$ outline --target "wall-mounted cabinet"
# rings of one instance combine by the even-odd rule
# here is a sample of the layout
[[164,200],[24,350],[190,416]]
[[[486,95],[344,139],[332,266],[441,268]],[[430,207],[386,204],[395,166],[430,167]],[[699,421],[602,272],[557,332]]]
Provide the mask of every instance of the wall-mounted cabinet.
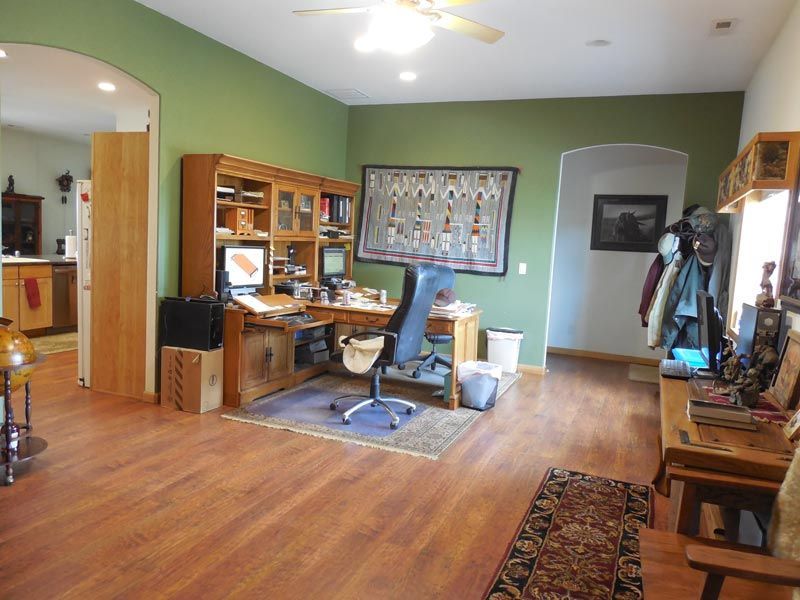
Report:
[[[320,237],[325,231],[320,214],[321,195],[335,194],[353,199],[358,188],[358,184],[288,169],[222,154],[184,155],[183,160],[181,271],[181,294],[196,296],[215,292],[215,272],[217,268],[218,250],[223,245],[263,245],[267,249],[265,261],[266,285],[259,292],[263,294],[273,293],[275,284],[292,279],[317,283],[320,246],[328,243],[345,244],[352,249],[352,221],[335,225],[344,233],[341,239],[335,241]],[[303,265],[306,272],[288,273],[276,266],[288,256],[291,247],[295,265]],[[348,273],[352,274],[352,250],[348,255]]]
[[22,194],[2,193],[2,245],[4,254],[13,254],[18,251],[23,255],[41,255],[42,207],[43,197]]
[[800,164],[800,132],[770,132],[757,134],[719,176],[717,204],[717,212],[739,212],[741,208],[741,200],[752,193],[762,194],[785,190],[794,190],[797,183],[798,171]]

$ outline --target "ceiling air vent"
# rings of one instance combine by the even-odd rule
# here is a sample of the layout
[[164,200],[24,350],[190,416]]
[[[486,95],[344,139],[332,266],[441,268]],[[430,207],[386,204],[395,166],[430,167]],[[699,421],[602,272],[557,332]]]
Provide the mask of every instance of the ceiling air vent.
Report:
[[355,88],[347,88],[345,89],[333,89],[325,90],[325,93],[341,101],[349,101],[370,98],[367,94]]
[[712,21],[712,25],[711,29],[712,35],[726,35],[731,33],[735,28],[737,24],[738,20],[736,19],[721,19]]

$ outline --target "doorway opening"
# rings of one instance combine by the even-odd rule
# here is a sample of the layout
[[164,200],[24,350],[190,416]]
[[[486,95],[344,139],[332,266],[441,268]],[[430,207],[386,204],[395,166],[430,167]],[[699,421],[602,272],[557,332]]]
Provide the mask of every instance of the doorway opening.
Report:
[[547,334],[547,353],[595,357],[630,362],[651,362],[663,356],[663,351],[648,349],[646,333],[637,313],[641,297],[642,285],[656,253],[647,252],[590,250],[595,195],[667,195],[666,224],[679,220],[683,208],[688,157],[685,153],[663,148],[631,144],[614,144],[577,149],[563,154],[556,215]]
[[[153,401],[155,394],[157,305],[156,296],[159,126],[160,96],[146,84],[107,63],[76,52],[32,44],[0,43],[6,55],[0,62],[0,175],[3,192],[3,250],[4,284],[15,273],[17,282],[29,280],[35,274],[37,293],[22,292],[4,285],[3,314],[15,317],[15,324],[48,353],[79,348],[79,382],[94,388]],[[98,178],[128,180],[135,175],[123,163],[132,160],[129,140],[137,138],[142,162],[138,174],[140,220],[126,224],[125,229],[138,231],[138,244],[115,243],[104,236],[92,239],[91,217],[98,207],[91,184]],[[104,309],[115,300],[107,294],[113,276],[123,298],[128,290],[134,296],[142,317],[136,322],[141,333],[133,339],[115,339],[104,345],[105,336],[114,336],[115,330],[124,331],[130,319],[122,302],[113,310]],[[114,362],[136,363],[137,379],[125,389],[92,386],[92,371],[102,372]],[[101,202],[107,206],[128,202],[108,185]],[[135,288],[127,290],[126,282],[133,268],[141,271]],[[120,260],[115,273],[101,267],[110,256]],[[130,215],[103,213],[109,224]],[[140,265],[124,260],[139,247]],[[99,284],[106,301],[101,301],[94,292]],[[108,139],[115,139],[120,150],[115,154]]]

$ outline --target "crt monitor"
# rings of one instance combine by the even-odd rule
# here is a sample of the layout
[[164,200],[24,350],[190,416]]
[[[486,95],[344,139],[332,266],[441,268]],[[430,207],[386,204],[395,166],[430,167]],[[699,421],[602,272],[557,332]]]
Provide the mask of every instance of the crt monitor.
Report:
[[722,319],[716,309],[713,296],[704,291],[697,291],[697,312],[700,352],[709,369],[714,372],[719,372],[719,356],[722,350],[723,336],[723,326]]
[[346,249],[337,247],[327,247],[322,249],[322,267],[321,278],[341,278],[345,276],[346,272]]
[[256,246],[222,246],[221,251],[221,258],[220,263],[228,275],[228,289],[245,291],[265,287],[265,248]]

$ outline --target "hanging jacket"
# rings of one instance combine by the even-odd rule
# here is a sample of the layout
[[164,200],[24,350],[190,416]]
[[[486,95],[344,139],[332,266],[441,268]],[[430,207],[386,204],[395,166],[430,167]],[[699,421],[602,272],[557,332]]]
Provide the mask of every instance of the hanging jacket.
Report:
[[662,275],[654,294],[651,308],[648,317],[648,347],[655,348],[661,346],[662,334],[662,324],[666,303],[674,282],[680,272],[683,259],[681,251],[676,252],[672,262],[667,266]]
[[642,327],[647,327],[648,323],[647,319],[654,294],[664,269],[664,261],[661,254],[657,254],[649,269],[643,286],[641,300],[638,312],[641,318]]
[[695,255],[691,254],[685,262],[668,295],[665,304],[661,330],[661,346],[666,349],[671,349],[676,347],[689,348],[699,348],[696,295],[698,290],[705,290],[705,276],[703,269]]
[[717,251],[715,255],[708,286],[708,291],[714,298],[716,306],[721,316],[727,321],[728,301],[728,292],[730,272],[731,252],[731,236],[730,231],[726,225],[720,222],[713,233],[717,244]]

